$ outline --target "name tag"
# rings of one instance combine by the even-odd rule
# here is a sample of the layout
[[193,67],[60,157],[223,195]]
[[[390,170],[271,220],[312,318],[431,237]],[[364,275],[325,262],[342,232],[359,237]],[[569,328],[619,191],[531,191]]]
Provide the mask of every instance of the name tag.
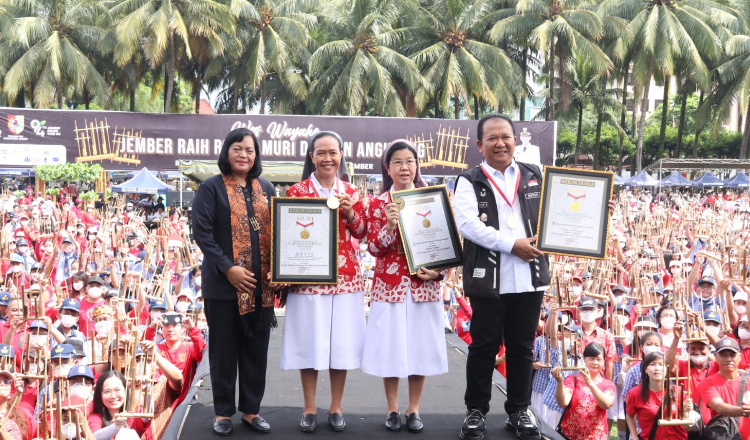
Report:
[[486,269],[482,268],[475,268],[473,273],[473,277],[476,278],[484,278],[486,271]]
[[480,209],[486,209],[487,207],[487,202],[479,202],[479,204],[478,205]]
[[527,200],[532,199],[536,199],[540,198],[540,192],[533,192],[525,194],[525,197]]

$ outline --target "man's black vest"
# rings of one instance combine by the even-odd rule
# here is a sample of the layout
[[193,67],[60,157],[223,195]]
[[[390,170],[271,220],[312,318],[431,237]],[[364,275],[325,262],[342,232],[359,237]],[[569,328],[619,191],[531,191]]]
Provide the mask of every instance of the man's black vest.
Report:
[[[464,275],[463,284],[466,297],[498,297],[500,280],[502,276],[500,269],[501,252],[490,250],[481,245],[464,238]],[[542,179],[542,173],[536,165],[517,162],[521,173],[517,196],[522,213],[522,222],[528,237],[533,236],[536,232],[539,213]],[[457,180],[463,178],[467,179],[474,189],[478,205],[479,217],[488,226],[499,229],[498,209],[492,186],[480,165],[461,174]],[[530,263],[532,285],[536,288],[550,285],[549,259],[547,255]],[[528,186],[530,181],[536,181],[535,185]]]

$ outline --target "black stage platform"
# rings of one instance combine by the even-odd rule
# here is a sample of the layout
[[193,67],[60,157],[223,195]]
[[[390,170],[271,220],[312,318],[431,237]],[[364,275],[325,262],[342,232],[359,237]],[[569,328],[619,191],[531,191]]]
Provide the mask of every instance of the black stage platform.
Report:
[[[301,416],[303,398],[298,370],[285,371],[278,368],[283,319],[279,316],[279,327],[272,332],[270,343],[266,393],[261,408],[261,414],[272,426],[271,434],[257,434],[241,424],[239,413],[234,416],[234,438],[256,437],[290,439],[335,439],[356,438],[360,440],[406,438],[417,435],[407,432],[405,425],[400,433],[388,432],[384,426],[386,407],[382,379],[367,375],[358,370],[349,372],[343,402],[347,430],[342,433],[331,432],[327,427],[327,411],[330,400],[328,372],[320,372],[318,382],[318,429],[314,434],[302,433],[298,427]],[[452,333],[446,336],[449,373],[427,378],[420,406],[420,414],[425,426],[424,431],[414,438],[457,440],[466,409],[463,403],[463,395],[465,388],[465,361],[467,345]],[[207,358],[199,368],[194,385],[185,401],[175,412],[164,439],[192,440],[218,438],[212,430],[214,416]],[[504,425],[507,418],[503,409],[505,379],[496,372],[490,413],[487,418],[487,439],[516,439],[515,435],[505,430]],[[405,379],[400,382],[399,402],[402,415],[408,404],[408,391]],[[541,424],[543,435],[551,439],[560,439],[551,427]]]

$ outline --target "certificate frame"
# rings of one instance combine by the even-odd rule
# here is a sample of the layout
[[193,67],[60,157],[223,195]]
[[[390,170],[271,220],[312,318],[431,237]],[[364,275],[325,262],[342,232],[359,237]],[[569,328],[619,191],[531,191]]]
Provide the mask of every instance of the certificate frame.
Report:
[[[327,207],[327,198],[293,197],[272,197],[271,202],[271,283],[277,283],[295,285],[326,285],[338,283],[339,220],[339,210]],[[299,267],[299,273],[282,272],[282,262],[289,261],[294,256],[289,253],[301,245],[299,239],[306,240],[312,236],[305,226],[301,231],[282,230],[282,216],[295,214],[310,217],[323,223],[318,225],[314,230],[317,243],[321,241],[328,246],[328,257],[324,258],[326,267],[325,273],[314,274],[310,273],[306,274],[304,267]],[[291,211],[300,211],[295,213]]]
[[[539,215],[537,226],[537,238],[536,246],[540,251],[551,254],[599,259],[606,258],[609,241],[609,219],[610,215],[608,203],[612,196],[614,188],[614,173],[607,171],[586,170],[561,167],[544,166]],[[575,200],[566,206],[568,196]],[[577,194],[571,195],[571,190]]]
[[[443,242],[450,241],[450,248],[455,256],[447,258],[433,258],[431,262],[419,264],[415,250],[418,244],[413,241],[415,237],[411,234],[404,233],[410,228],[404,223],[413,219],[407,218],[403,215],[399,215],[398,227],[402,245],[410,274],[414,275],[422,267],[433,270],[437,270],[459,266],[463,265],[463,257],[462,244],[456,225],[452,207],[449,201],[447,189],[445,185],[432,186],[391,192],[391,200],[399,206],[399,210],[403,213],[404,209],[412,203],[431,198],[438,198],[429,203],[430,210],[437,209],[441,211],[434,214],[434,219],[445,219],[444,223],[438,220],[435,231]],[[426,217],[420,224],[426,229],[432,226],[430,221]]]

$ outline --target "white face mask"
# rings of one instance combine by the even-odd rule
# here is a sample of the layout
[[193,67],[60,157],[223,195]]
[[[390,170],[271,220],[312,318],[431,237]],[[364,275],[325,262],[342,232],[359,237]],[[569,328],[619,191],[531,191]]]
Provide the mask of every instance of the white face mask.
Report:
[[367,250],[367,244],[363,243],[361,243],[359,249],[363,252]]
[[39,346],[44,346],[48,344],[48,336],[46,335],[31,335],[29,340],[30,344],[41,345]]
[[82,384],[75,384],[70,387],[70,393],[73,395],[83,399],[88,399],[91,393],[91,389],[87,386]]
[[574,286],[573,285],[572,290],[573,295],[577,297],[581,295],[583,289],[582,286]]
[[53,374],[57,377],[67,377],[69,372],[70,372],[71,366],[72,365],[59,365],[61,366],[56,366],[53,371]]
[[29,221],[27,220],[23,220],[22,222],[21,220],[21,225],[23,226],[27,226],[29,225]]
[[672,317],[665,317],[661,319],[661,326],[663,329],[670,330],[674,327],[676,320],[676,318]]
[[93,299],[97,299],[101,297],[102,295],[102,288],[100,287],[89,287],[87,290],[88,295]]
[[185,302],[178,302],[175,306],[175,308],[178,312],[183,313],[185,313],[187,310],[189,306],[189,303]]
[[73,285],[74,290],[79,291],[81,290],[83,286],[83,282],[74,282]]
[[[72,423],[67,423],[62,425],[62,433],[65,437],[66,440],[72,440],[76,438],[76,425]],[[71,390],[72,392],[72,387]]]
[[95,324],[95,329],[97,334],[108,334],[112,328],[112,325],[110,321],[100,321],[96,323]]
[[629,317],[625,315],[617,315],[617,318],[621,325],[624,326],[629,322]]
[[158,317],[162,315],[162,312],[160,311],[151,311],[150,313],[150,317],[152,322],[156,320]]
[[582,322],[586,323],[590,323],[594,322],[597,316],[597,311],[584,311],[586,312],[581,312],[580,315]]
[[706,331],[711,334],[715,336],[718,335],[721,329],[721,327],[712,325],[708,325],[707,327],[706,325]]
[[21,265],[15,265],[11,267],[11,271],[14,273],[18,273],[22,272],[23,268],[23,266]]
[[77,317],[70,315],[61,315],[60,317],[60,321],[63,327],[67,328],[71,328],[77,323],[78,319]]
[[749,340],[750,338],[750,331],[747,330],[743,328],[740,328],[738,331],[738,336],[743,340]]
[[194,279],[196,286],[201,286],[202,278],[201,276],[197,276],[199,277],[195,277]]
[[27,372],[30,375],[37,375],[37,374],[39,371],[38,365],[33,363],[29,365],[29,368]]
[[644,356],[649,354],[661,351],[661,348],[658,346],[654,345],[650,345],[648,346],[644,346],[642,350],[643,350],[643,352]]
[[699,366],[704,366],[707,360],[707,356],[705,355],[692,355],[691,354],[690,359],[694,365]]
[[204,331],[208,328],[207,323],[208,322],[202,321],[198,321],[197,326],[198,329],[202,331]]
[[742,315],[745,315],[747,311],[746,306],[742,305],[737,305],[735,306],[735,310],[738,314]]

